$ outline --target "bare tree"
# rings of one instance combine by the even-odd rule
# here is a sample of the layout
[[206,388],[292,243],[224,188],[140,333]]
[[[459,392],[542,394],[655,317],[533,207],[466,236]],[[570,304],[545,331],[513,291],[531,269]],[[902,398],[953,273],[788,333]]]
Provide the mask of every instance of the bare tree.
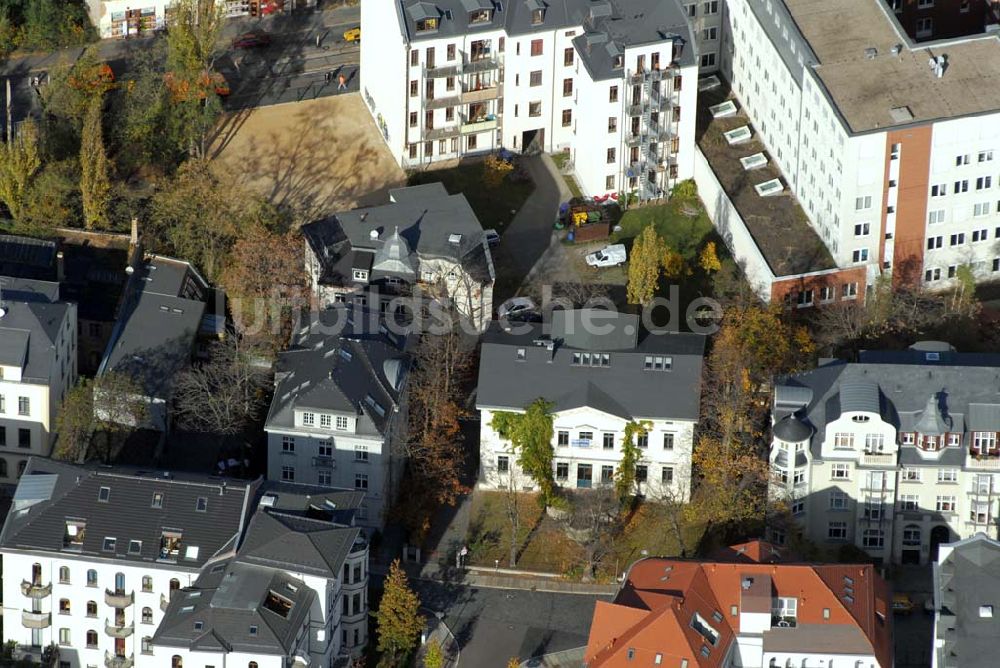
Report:
[[690,503],[692,488],[692,472],[689,462],[682,462],[674,465],[672,483],[649,486],[646,503],[655,502],[662,507],[670,530],[674,535],[682,556],[687,556],[694,546],[687,545],[684,529],[692,519],[692,514],[696,511]]
[[215,434],[221,441],[240,432],[257,417],[264,403],[267,378],[263,369],[257,363],[258,349],[245,345],[236,335],[212,346],[208,362],[186,369],[178,378],[174,391],[175,414],[183,427],[192,431]]
[[612,485],[604,485],[595,489],[570,495],[570,512],[565,521],[568,536],[581,547],[584,553],[586,577],[593,578],[606,557],[613,549],[621,528],[619,500]]
[[505,514],[508,521],[509,535],[509,568],[516,568],[520,544],[519,535],[521,524],[521,515],[525,504],[528,500],[522,488],[526,478],[518,469],[515,463],[511,461],[506,472],[497,473],[500,480]]
[[111,463],[129,436],[140,428],[149,416],[149,399],[145,390],[135,377],[123,371],[110,371],[96,378],[93,383],[93,403],[96,429],[104,434],[104,449],[101,455],[106,463]]

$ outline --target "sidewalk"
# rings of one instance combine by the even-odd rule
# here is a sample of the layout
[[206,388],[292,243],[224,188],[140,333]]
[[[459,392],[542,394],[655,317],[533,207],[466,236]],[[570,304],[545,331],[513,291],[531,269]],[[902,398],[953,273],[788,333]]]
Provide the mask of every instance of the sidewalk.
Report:
[[458,666],[460,659],[461,649],[452,631],[438,614],[424,608],[420,609],[426,620],[425,640],[418,649],[414,658],[413,666],[423,666],[423,658],[430,642],[436,642],[441,649],[445,659],[443,664],[444,668]]
[[443,568],[438,564],[431,562],[422,565],[414,564],[404,564],[409,577],[457,585],[498,589],[526,590],[533,591],[570,594],[601,595],[614,595],[618,590],[618,584],[583,583],[565,580],[555,575],[550,577],[526,573],[513,572],[507,569],[492,569],[476,567],[461,569],[450,567]]

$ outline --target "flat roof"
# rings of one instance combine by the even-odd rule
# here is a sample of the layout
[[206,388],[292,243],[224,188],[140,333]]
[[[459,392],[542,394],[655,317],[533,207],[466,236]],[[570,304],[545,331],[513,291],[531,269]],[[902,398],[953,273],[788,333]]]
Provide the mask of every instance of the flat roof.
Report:
[[[813,68],[853,133],[859,133],[901,125],[920,124],[940,119],[974,115],[1000,110],[1000,40],[994,35],[978,35],[953,39],[913,43],[899,27],[894,18],[875,0],[784,0],[792,18],[818,59],[818,64]],[[946,55],[947,67],[939,79],[928,63],[931,56]],[[774,38],[773,22],[761,21]],[[876,49],[877,55],[870,59],[865,52],[870,48]],[[892,48],[901,45],[899,55],[892,55]],[[909,114],[892,111],[908,107]]]

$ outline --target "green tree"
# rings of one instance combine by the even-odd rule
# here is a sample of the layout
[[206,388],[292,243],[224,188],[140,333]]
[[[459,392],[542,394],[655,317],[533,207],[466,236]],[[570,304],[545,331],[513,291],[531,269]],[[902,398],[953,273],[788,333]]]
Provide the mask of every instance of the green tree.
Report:
[[684,259],[676,250],[669,247],[659,235],[653,225],[647,225],[633,243],[628,270],[627,297],[629,303],[647,305],[655,296],[661,276],[676,278],[684,272]]
[[709,273],[721,270],[721,263],[718,257],[716,249],[716,245],[714,241],[708,241],[702,250],[699,257],[699,265],[704,271]]
[[398,559],[393,561],[384,582],[383,593],[375,616],[377,621],[377,649],[382,654],[387,666],[400,666],[407,655],[415,649],[420,633],[424,626],[424,618],[419,614],[420,600],[410,587],[406,576]]
[[76,462],[86,455],[95,427],[93,396],[93,389],[87,378],[82,378],[67,394],[59,410],[56,422],[57,439],[52,454],[53,459]]
[[78,164],[76,159],[68,159],[45,164],[31,182],[25,195],[20,219],[15,227],[16,233],[34,236],[53,236],[56,228],[77,225],[80,219],[81,213]]
[[543,502],[548,503],[551,499],[554,491],[553,460],[553,417],[551,411],[553,403],[540,398],[527,406],[524,413],[502,412],[494,413],[490,426],[503,438],[510,441],[518,456],[517,465],[539,485]]
[[81,176],[80,185],[85,226],[88,230],[105,227],[108,219],[109,197],[111,186],[109,172],[109,165],[104,146],[102,124],[103,96],[97,95],[92,98],[85,119],[82,131],[80,157]]
[[131,58],[128,71],[110,96],[109,113],[115,120],[109,127],[109,140],[119,173],[124,176],[141,169],[145,173],[171,173],[186,152],[188,146],[167,130],[167,121],[170,111],[168,94],[165,88],[162,64],[166,57],[165,45],[159,40],[155,40]]
[[224,20],[223,8],[220,3],[197,0],[176,0],[171,5],[171,25],[167,36],[168,54],[167,68],[176,75],[184,77],[198,75],[204,71],[211,69],[216,54],[220,35]]
[[652,426],[649,421],[631,421],[625,425],[621,459],[615,477],[615,488],[619,501],[624,504],[634,492],[636,480],[636,467],[641,460],[641,452],[637,442],[638,437],[647,436]]
[[105,463],[110,464],[118,453],[130,435],[139,429],[148,416],[148,401],[145,390],[135,377],[124,371],[110,371],[96,378],[92,381],[95,424],[95,429],[103,434],[103,450],[100,454]]
[[20,220],[23,214],[22,206],[28,189],[41,164],[37,129],[33,121],[25,121],[20,126],[17,137],[9,141],[0,148],[0,199],[7,208],[12,218]]
[[443,651],[439,643],[435,640],[427,641],[425,653],[423,659],[423,664],[424,668],[443,668],[444,664],[444,656]]

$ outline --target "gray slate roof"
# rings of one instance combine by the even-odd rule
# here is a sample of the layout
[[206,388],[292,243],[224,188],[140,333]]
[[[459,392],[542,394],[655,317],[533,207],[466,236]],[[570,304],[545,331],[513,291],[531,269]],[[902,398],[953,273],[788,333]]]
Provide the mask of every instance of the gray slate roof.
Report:
[[37,279],[50,279],[57,250],[55,242],[14,235],[0,235],[0,276]]
[[129,279],[121,311],[99,371],[100,375],[114,369],[132,374],[143,384],[150,396],[164,398],[169,397],[175,376],[189,364],[198,332],[206,309],[207,284],[188,262],[156,256],[144,262]]
[[[383,433],[400,399],[410,361],[408,353],[409,336],[381,329],[378,313],[352,305],[339,305],[334,308],[310,315],[310,320],[296,333],[294,345],[279,355],[275,392],[266,423],[266,428],[291,428],[294,424],[294,409],[305,408],[355,416],[372,431]],[[370,396],[385,410],[382,415],[365,400]]]
[[59,371],[55,356],[55,345],[60,329],[65,326],[74,312],[70,304],[47,301],[47,296],[40,292],[29,295],[20,294],[27,286],[26,282],[11,283],[16,289],[10,292],[5,291],[3,306],[5,313],[0,319],[0,364],[22,367],[22,379],[28,381],[47,382],[52,374]]
[[[813,370],[776,379],[773,413],[776,422],[805,405],[804,420],[815,429],[811,443],[813,456],[819,456],[826,425],[848,410],[875,410],[900,431],[917,431],[918,425],[951,432],[964,431],[962,447],[946,447],[937,463],[919,459],[914,446],[900,446],[900,462],[922,465],[959,466],[963,461],[972,431],[1000,431],[1000,355],[949,353],[939,361],[927,360],[923,351],[863,353],[856,364],[838,360],[827,361]],[[938,415],[927,415],[928,403],[937,407]]]
[[[624,331],[589,337],[580,334],[561,339],[557,323],[520,326],[521,333],[507,333],[496,322],[483,338],[477,395],[477,409],[520,410],[539,397],[555,403],[555,411],[587,406],[627,419],[662,419],[697,420],[699,416],[701,374],[704,346],[704,336],[684,333],[651,333],[625,334],[624,329],[639,324],[630,316],[621,313],[613,327]],[[574,352],[592,352],[609,350],[610,366],[576,366],[572,364]],[[672,356],[672,371],[644,370],[646,355]],[[637,337],[633,348],[619,348],[626,336]],[[581,318],[582,314],[569,314],[561,317],[573,321]],[[518,352],[523,348],[524,360],[518,360]],[[578,347],[587,343],[594,347]]]
[[277,568],[283,568],[328,578],[338,577],[344,560],[355,541],[361,534],[361,529],[340,527],[323,520],[273,511],[256,513],[252,519],[245,539],[240,549],[237,560],[241,563]]
[[[321,283],[346,286],[354,283],[352,269],[372,269],[371,283],[391,275],[412,281],[422,258],[443,258],[458,261],[472,274],[484,282],[493,281],[492,260],[486,245],[482,227],[463,194],[449,195],[440,182],[390,190],[389,204],[340,212],[330,217],[303,226],[302,231],[311,250],[322,265]],[[450,240],[453,235],[461,235],[457,244]]]
[[[940,621],[935,625],[936,640],[943,641],[943,647],[932,649],[938,653],[938,665],[942,668],[987,668],[997,665],[997,639],[1000,635],[1000,544],[981,533],[953,544],[954,548],[943,562],[934,566],[935,604],[940,608]],[[983,605],[991,605],[993,613],[991,617],[981,617],[978,609]]]
[[[0,548],[80,554],[90,559],[101,558],[140,563],[154,569],[158,564],[161,533],[164,529],[181,531],[182,537],[179,558],[169,567],[197,569],[216,553],[235,549],[237,537],[243,523],[243,512],[253,494],[252,483],[193,475],[165,478],[162,472],[120,468],[110,469],[77,466],[45,459],[31,458],[19,484],[25,491],[15,493],[15,501],[20,493],[24,500],[14,505],[0,534]],[[85,520],[86,528],[82,549],[71,551],[63,548],[67,519]],[[113,552],[103,550],[105,537],[115,537],[117,546]],[[141,541],[141,548],[136,554],[129,551],[129,543],[135,540]],[[199,497],[207,500],[207,509],[203,513],[196,509]],[[153,494],[162,494],[161,508],[152,507]],[[98,499],[101,488],[109,488],[108,500],[103,502]],[[197,546],[197,556],[188,555],[186,548]]]

